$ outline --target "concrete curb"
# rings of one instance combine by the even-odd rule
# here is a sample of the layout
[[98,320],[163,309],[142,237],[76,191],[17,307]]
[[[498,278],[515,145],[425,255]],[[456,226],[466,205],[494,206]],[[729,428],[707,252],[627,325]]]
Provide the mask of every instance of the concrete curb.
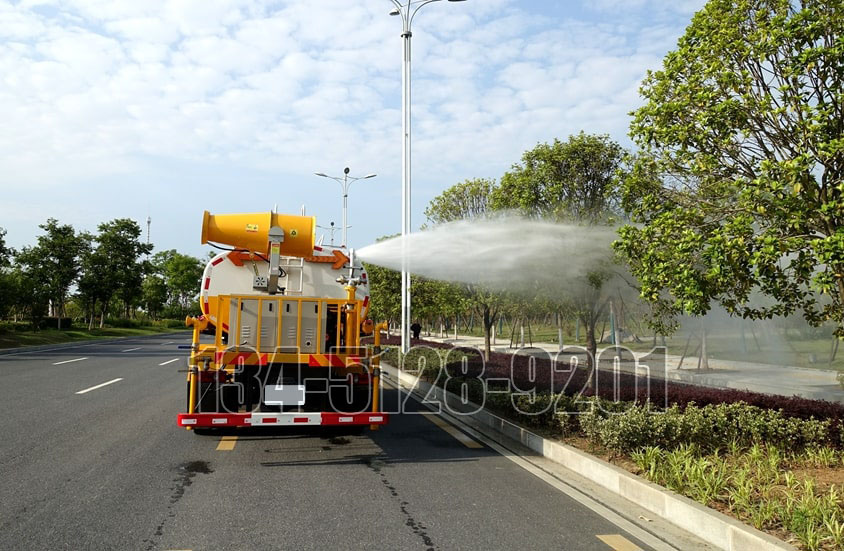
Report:
[[[473,420],[490,429],[497,436],[514,440],[543,456],[588,479],[616,494],[663,518],[682,529],[725,551],[796,551],[795,547],[721,513],[641,478],[611,464],[568,445],[544,438],[507,420],[481,409],[472,415]],[[449,405],[460,404],[460,397],[428,383],[409,373],[403,372],[387,364],[382,364],[382,368],[390,377],[429,399],[448,400]],[[464,410],[471,411],[479,409],[475,404],[469,404]]]
[[179,331],[177,332],[166,332],[143,335],[104,338],[98,339],[84,340],[44,345],[38,345],[0,349],[0,356],[49,350],[56,350],[69,349],[84,346],[103,344],[131,339],[141,339],[162,336],[168,336],[177,335],[183,333],[189,336],[191,331]]

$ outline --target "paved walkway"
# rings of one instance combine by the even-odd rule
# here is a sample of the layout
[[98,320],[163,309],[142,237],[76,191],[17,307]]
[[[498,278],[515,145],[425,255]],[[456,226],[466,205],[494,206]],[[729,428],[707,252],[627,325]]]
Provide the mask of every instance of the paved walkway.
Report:
[[[836,380],[837,370],[815,369],[790,366],[710,359],[708,361],[710,369],[706,371],[697,371],[698,357],[687,356],[683,362],[682,369],[677,369],[681,357],[674,355],[668,355],[666,376],[668,380],[719,388],[746,390],[776,395],[791,396],[795,395],[807,398],[828,400],[844,403],[844,391]],[[459,336],[457,340],[451,335],[444,338],[432,335],[428,336],[422,335],[423,339],[438,342],[483,348],[483,337]],[[553,343],[534,342],[532,347],[544,350],[553,355],[558,352],[558,345]],[[518,350],[500,343],[492,347],[494,352],[513,353]],[[622,365],[622,370],[629,371],[635,370],[635,365]],[[636,353],[637,358],[645,353]]]

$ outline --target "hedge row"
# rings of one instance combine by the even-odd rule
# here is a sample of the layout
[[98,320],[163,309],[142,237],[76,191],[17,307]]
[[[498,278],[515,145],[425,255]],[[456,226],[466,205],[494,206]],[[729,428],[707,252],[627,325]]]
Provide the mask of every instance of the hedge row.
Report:
[[[786,418],[828,420],[831,439],[837,442],[841,439],[844,420],[844,405],[831,401],[763,394],[756,392],[714,388],[671,382],[653,381],[649,387],[646,378],[626,373],[620,373],[614,389],[607,377],[600,377],[595,391],[584,390],[589,376],[589,369],[579,368],[570,373],[552,375],[552,362],[547,359],[493,352],[485,363],[477,349],[453,347],[449,344],[423,341],[414,344],[422,344],[436,350],[446,361],[446,368],[449,374],[471,378],[480,376],[486,379],[509,379],[516,388],[526,391],[533,389],[537,393],[546,393],[600,397],[605,404],[611,401],[645,404],[649,402],[652,407],[673,406],[682,410],[693,404],[700,408],[711,405],[742,403],[762,409],[778,412]],[[426,358],[426,374],[428,379],[433,380],[440,367],[436,358],[422,350],[416,354]],[[398,336],[385,339],[387,345],[399,345]],[[489,394],[486,400],[491,406],[495,399]]]

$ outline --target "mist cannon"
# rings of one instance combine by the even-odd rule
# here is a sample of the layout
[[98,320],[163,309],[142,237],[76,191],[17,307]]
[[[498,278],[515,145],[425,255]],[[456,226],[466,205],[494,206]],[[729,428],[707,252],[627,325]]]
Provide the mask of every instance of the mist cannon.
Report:
[[[267,212],[215,215],[204,210],[201,237],[201,243],[206,245],[209,241],[265,255],[270,253],[270,242],[280,242],[279,254],[286,256],[308,257],[313,255],[315,241],[316,217],[283,214]],[[282,232],[281,237],[271,235],[271,228],[279,228]]]

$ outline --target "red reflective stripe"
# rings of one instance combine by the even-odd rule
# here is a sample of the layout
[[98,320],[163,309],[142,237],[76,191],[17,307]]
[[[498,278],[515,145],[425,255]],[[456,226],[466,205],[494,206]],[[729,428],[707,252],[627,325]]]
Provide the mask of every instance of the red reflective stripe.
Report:
[[[198,427],[219,427],[252,426],[252,413],[198,413],[194,414],[180,413],[177,417],[177,426]],[[304,423],[317,425],[351,425],[386,424],[389,419],[388,414],[367,412],[363,413],[350,413],[322,412],[318,420],[313,420],[309,417],[294,417],[292,422],[300,424]],[[283,423],[279,416],[262,417],[254,424],[279,425]],[[280,414],[284,418],[288,418],[288,415]]]
[[314,249],[316,251],[321,251],[319,252],[323,251],[323,248],[319,246],[315,246]]
[[[376,424],[380,425],[387,424],[389,417],[387,414],[381,413],[374,414],[370,412],[349,414],[345,413],[325,412],[322,415],[322,425],[349,425]],[[372,420],[379,418],[381,420]]]
[[319,361],[316,355],[309,355],[308,363],[309,367],[321,367],[322,365]]
[[210,313],[209,303],[206,300],[203,304],[203,310],[204,314],[209,315]]
[[363,304],[363,306],[365,309],[368,304],[370,298],[368,294],[364,299]]
[[224,256],[214,260],[211,264],[213,265],[211,266],[215,266],[222,262],[226,257]]
[[206,277],[204,283],[204,289],[207,290],[209,289],[210,283],[210,277]]

